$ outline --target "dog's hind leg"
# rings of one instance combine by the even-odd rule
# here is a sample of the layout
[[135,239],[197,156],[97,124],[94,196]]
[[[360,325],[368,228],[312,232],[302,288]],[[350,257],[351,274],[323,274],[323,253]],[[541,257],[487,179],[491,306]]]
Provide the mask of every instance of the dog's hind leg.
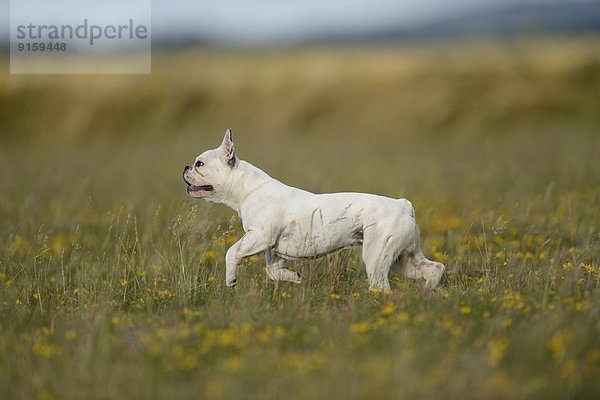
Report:
[[436,287],[437,287],[445,271],[445,267],[443,264],[429,260],[425,257],[420,247],[419,239],[420,231],[413,218],[411,227],[408,231],[407,240],[406,244],[395,261],[394,265],[400,273],[409,278],[416,279],[425,278],[424,292],[427,294]]
[[388,274],[395,257],[394,251],[395,245],[395,239],[391,236],[384,236],[382,231],[378,231],[376,227],[371,227],[370,231],[365,235],[362,252],[363,260],[365,264],[370,289],[379,289],[390,290],[390,284],[388,278]]
[[302,281],[301,277],[299,273],[289,269],[285,267],[283,259],[274,254],[271,249],[268,249],[265,254],[266,262],[266,268],[267,276],[271,279],[275,281],[287,281],[295,283],[301,283]]

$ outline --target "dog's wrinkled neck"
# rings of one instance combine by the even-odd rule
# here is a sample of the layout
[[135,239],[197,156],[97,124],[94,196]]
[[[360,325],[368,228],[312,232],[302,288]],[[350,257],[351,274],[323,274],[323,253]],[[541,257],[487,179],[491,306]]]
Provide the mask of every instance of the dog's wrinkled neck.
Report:
[[241,206],[245,199],[259,187],[265,183],[272,179],[269,175],[247,162],[238,159],[237,164],[232,170],[230,176],[224,184],[219,192],[207,200],[217,203],[223,204],[231,208],[239,214]]

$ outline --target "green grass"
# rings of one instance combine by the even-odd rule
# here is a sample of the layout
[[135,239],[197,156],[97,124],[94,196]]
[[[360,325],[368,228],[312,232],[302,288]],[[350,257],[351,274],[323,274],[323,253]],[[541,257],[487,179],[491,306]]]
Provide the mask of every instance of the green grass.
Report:
[[[205,51],[155,55],[152,77],[4,76],[0,86],[0,399],[290,398],[597,398],[600,394],[600,134],[600,59],[596,39],[503,45],[491,44],[418,48],[311,49],[255,53]],[[358,248],[319,259],[292,263],[305,277],[305,284],[272,283],[264,273],[264,256],[250,257],[240,268],[239,285],[233,290],[224,286],[224,251],[242,234],[239,218],[226,208],[187,198],[180,170],[201,151],[218,144],[226,127],[232,127],[239,156],[287,183],[320,192],[354,190],[410,198],[416,209],[425,254],[454,270],[428,298],[423,296],[421,282],[394,277],[392,294],[369,292]]]

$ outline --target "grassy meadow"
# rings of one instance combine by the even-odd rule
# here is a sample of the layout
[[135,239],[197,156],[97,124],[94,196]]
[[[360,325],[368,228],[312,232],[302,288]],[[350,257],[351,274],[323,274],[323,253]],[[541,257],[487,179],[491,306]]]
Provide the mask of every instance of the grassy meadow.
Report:
[[[342,48],[303,48],[275,51],[180,50],[153,54],[153,74],[146,76],[10,76],[3,62],[0,78],[0,399],[334,399],[490,398],[494,399],[600,398],[600,39],[591,39]],[[241,223],[234,211],[187,197],[180,172],[200,151],[218,146],[227,127],[232,128],[238,155],[284,182],[318,192],[363,191],[410,199],[415,207],[425,254],[453,271],[429,297],[422,295],[422,283],[394,276],[392,293],[369,292],[359,248],[338,252],[321,259],[291,263],[306,278],[302,285],[269,282],[264,270],[264,255],[244,260],[235,289],[224,286],[224,257],[227,247],[242,236]]]

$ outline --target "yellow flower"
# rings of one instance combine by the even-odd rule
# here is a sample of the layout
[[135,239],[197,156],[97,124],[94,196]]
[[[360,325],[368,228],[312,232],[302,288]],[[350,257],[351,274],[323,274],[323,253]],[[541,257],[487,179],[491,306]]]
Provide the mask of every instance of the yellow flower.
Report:
[[503,338],[498,339],[493,339],[488,342],[487,347],[489,356],[488,357],[488,362],[490,366],[497,366],[504,359],[508,345],[507,339]]
[[68,243],[66,235],[64,233],[60,233],[53,238],[50,245],[50,248],[54,254],[59,256],[60,255],[64,252]]
[[162,351],[162,349],[160,345],[156,343],[153,343],[148,346],[148,351],[150,355],[154,357],[158,357],[161,355]]
[[52,329],[48,327],[42,327],[40,332],[46,336],[52,336],[54,333],[53,329]]
[[586,311],[590,309],[591,307],[591,303],[588,301],[586,300],[582,300],[575,303],[575,310],[578,311]]
[[217,254],[215,251],[209,250],[203,254],[201,261],[204,263],[208,264],[212,264],[216,261],[217,255]]
[[188,371],[196,367],[198,363],[198,356],[192,353],[186,353],[180,360],[179,364],[179,368],[184,371]]
[[527,310],[526,305],[523,299],[523,297],[519,292],[515,292],[510,289],[508,289],[504,292],[502,308],[506,310],[510,310],[513,309],[525,311]]
[[193,311],[190,309],[186,307],[184,307],[181,312],[183,318],[186,319],[191,319],[193,315]]
[[75,330],[67,330],[64,335],[67,340],[71,341],[76,339],[77,338],[77,334]]
[[209,382],[205,385],[204,393],[207,399],[213,400],[214,399],[221,399],[225,397],[226,387],[225,383],[221,379],[217,379]]
[[410,319],[410,314],[406,312],[399,312],[397,316],[397,320],[402,323],[405,323],[409,321]]
[[378,293],[376,294],[382,293],[386,295],[392,295],[393,293],[393,291],[389,289],[373,288],[368,289],[373,293]]
[[60,354],[60,350],[57,346],[47,342],[46,338],[42,336],[34,341],[32,350],[35,355],[40,357],[49,358],[54,356]]
[[583,264],[582,262],[581,266],[585,271],[591,274],[592,274],[598,271],[598,269],[592,265],[590,264]]
[[12,250],[13,254],[15,253],[19,253],[25,250],[28,246],[28,241],[20,235],[16,235],[13,242],[12,246]]
[[308,355],[300,353],[294,352],[295,353],[288,354],[282,357],[281,363],[283,368],[290,370],[295,372],[304,374],[319,370],[322,366],[326,360],[323,356],[318,354]]
[[462,315],[466,315],[470,314],[472,310],[471,307],[467,306],[461,306],[460,308],[460,312]]
[[552,354],[555,358],[561,358],[565,355],[572,340],[572,333],[565,331],[559,331],[548,340],[547,346]]
[[284,327],[277,325],[279,326],[275,326],[274,331],[275,335],[280,338],[284,337],[286,332]]
[[221,369],[225,372],[232,373],[238,371],[242,366],[242,360],[240,356],[236,355],[232,356],[231,356],[224,360],[221,364]]
[[216,336],[217,344],[221,347],[238,347],[240,344],[239,338],[236,335],[233,330],[228,329],[224,329],[216,332]]
[[578,369],[578,365],[576,361],[572,360],[568,360],[561,364],[560,371],[560,375],[563,379],[567,379],[569,382],[569,384],[577,384],[581,378]]
[[392,314],[396,309],[396,305],[392,302],[389,302],[385,304],[381,311],[382,316],[387,316]]
[[163,289],[165,290],[157,290],[156,293],[156,297],[160,299],[162,299],[171,300],[176,298],[176,296],[173,292],[168,289]]
[[368,321],[361,321],[360,322],[354,323],[350,325],[350,331],[354,333],[360,334],[364,334],[370,331],[371,327]]

